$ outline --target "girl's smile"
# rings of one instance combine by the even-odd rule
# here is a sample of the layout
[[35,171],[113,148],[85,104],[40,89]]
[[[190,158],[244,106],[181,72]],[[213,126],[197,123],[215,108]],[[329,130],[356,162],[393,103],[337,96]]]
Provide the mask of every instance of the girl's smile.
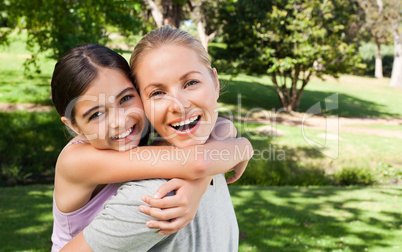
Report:
[[97,78],[93,81],[89,87],[78,100],[74,108],[76,116],[76,125],[71,126],[78,134],[98,149],[111,149],[121,151],[127,150],[138,145],[139,143],[144,126],[145,117],[141,100],[130,79],[119,70],[101,68]]

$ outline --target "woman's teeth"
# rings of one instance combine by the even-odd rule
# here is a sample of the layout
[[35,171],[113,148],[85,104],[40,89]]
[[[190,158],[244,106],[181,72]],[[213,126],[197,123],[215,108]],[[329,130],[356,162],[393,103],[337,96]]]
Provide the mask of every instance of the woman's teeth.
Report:
[[177,130],[179,130],[179,127],[182,130],[186,130],[193,127],[192,123],[198,120],[200,116],[197,115],[183,121],[170,124],[171,126]]
[[131,131],[132,133],[134,127],[130,127],[132,128],[129,128],[126,132],[114,137],[111,137],[112,140],[115,140],[124,138],[131,134]]
[[192,123],[190,122],[194,122],[198,117],[199,116],[194,116],[194,117],[187,119],[187,120],[175,123],[172,123],[171,126],[176,127],[182,126]]

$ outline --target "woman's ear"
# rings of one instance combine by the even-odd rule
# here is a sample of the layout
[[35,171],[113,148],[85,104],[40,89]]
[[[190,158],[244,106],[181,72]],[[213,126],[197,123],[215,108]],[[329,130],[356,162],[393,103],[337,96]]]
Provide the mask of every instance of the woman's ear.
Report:
[[216,98],[218,101],[220,90],[220,85],[218,76],[216,68],[212,68],[214,74],[215,80],[215,90]]
[[69,129],[73,131],[78,135],[82,134],[77,126],[72,123],[70,119],[69,119],[64,116],[63,117],[62,115],[61,120]]

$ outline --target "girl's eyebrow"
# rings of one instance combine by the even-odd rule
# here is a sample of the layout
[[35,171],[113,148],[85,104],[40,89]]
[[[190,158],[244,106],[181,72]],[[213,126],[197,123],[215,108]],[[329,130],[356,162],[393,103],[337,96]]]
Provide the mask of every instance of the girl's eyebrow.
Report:
[[[134,87],[129,87],[125,89],[118,93],[119,94],[115,96],[116,98],[116,99],[122,96],[126,93],[131,91],[134,90]],[[96,106],[92,108],[85,112],[82,116],[84,118],[88,116],[92,111],[97,110],[102,107],[105,107],[103,106]]]
[[82,116],[84,118],[88,116],[91,112],[97,110],[102,107],[104,106],[96,106],[92,108],[85,112]]

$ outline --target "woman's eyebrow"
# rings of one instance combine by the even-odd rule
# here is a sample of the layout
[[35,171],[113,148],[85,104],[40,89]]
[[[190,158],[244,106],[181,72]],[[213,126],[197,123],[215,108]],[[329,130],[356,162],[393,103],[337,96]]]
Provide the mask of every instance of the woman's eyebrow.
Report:
[[114,97],[118,98],[123,95],[127,92],[135,90],[134,89],[134,87],[129,87],[123,90],[117,95]]
[[189,75],[194,74],[201,74],[201,72],[197,71],[191,71],[187,73],[182,76],[181,76],[180,80],[184,80],[184,79],[188,78]]
[[154,87],[159,88],[165,86],[164,84],[158,83],[150,83],[152,84],[148,84],[144,89],[145,92],[146,90]]

